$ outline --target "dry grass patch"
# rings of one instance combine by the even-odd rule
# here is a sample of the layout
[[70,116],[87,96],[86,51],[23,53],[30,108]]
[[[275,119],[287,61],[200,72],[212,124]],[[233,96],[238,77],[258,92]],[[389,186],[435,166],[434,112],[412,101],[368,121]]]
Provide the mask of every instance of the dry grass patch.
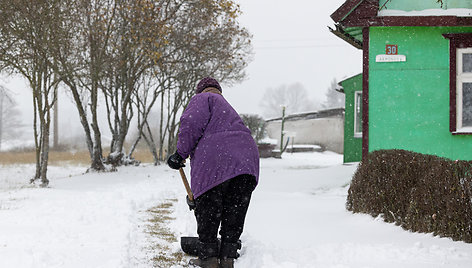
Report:
[[178,201],[175,199],[170,199],[146,211],[151,215],[146,230],[147,233],[152,236],[153,240],[151,247],[153,254],[152,259],[153,267],[170,267],[177,264],[184,264],[184,254],[181,252],[172,252],[168,245],[173,243],[178,242],[178,238],[167,228],[167,224],[176,218],[169,216],[173,211],[173,203]]
[[[88,151],[79,151],[75,152],[65,151],[55,151],[51,150],[49,154],[49,163],[53,165],[57,165],[65,163],[71,164],[82,165],[90,165],[90,156]],[[0,152],[0,165],[28,164],[34,164],[36,161],[36,156],[34,151],[20,151],[16,152]],[[134,158],[144,163],[153,163],[154,159],[153,160],[152,154],[144,150],[139,150],[141,151],[136,151],[133,155]]]

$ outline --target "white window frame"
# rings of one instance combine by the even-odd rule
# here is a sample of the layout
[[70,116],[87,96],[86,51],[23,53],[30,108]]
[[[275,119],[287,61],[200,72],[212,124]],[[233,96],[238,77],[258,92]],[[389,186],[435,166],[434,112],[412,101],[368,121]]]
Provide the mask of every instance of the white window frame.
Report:
[[468,53],[472,54],[472,48],[457,48],[457,64],[456,68],[457,72],[456,81],[456,133],[472,133],[472,126],[463,127],[462,123],[463,101],[463,83],[472,83],[472,73],[463,73],[463,54]]
[[[359,119],[357,115],[357,109],[360,109],[360,105],[358,104],[362,103],[362,97],[362,91],[354,91],[354,127],[353,125],[354,131],[354,137],[357,138],[361,138],[362,136],[362,124],[361,127],[361,131],[359,132],[356,131],[356,127]],[[362,109],[360,112],[361,118],[362,120]],[[361,95],[360,99],[358,96],[358,95]],[[360,100],[360,103],[358,103],[358,99]]]

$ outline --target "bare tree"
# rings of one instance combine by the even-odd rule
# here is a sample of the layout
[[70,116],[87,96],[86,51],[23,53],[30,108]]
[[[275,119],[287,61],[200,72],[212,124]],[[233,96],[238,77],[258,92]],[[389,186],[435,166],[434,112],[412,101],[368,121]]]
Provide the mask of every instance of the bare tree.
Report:
[[24,126],[21,122],[21,113],[15,100],[11,96],[11,92],[5,87],[0,85],[0,150],[2,147],[2,143],[4,140],[15,139],[19,138],[23,135],[22,130]]
[[[245,77],[244,69],[251,58],[250,34],[235,21],[240,12],[239,7],[232,1],[193,1],[184,1],[175,14],[168,22],[172,22],[167,34],[168,44],[163,51],[162,56],[153,69],[157,81],[153,96],[153,101],[156,96],[160,98],[160,113],[158,143],[159,153],[158,158],[163,159],[165,146],[168,152],[175,151],[179,115],[186,106],[193,95],[196,84],[200,79],[206,76],[212,76],[216,78],[222,83],[229,85],[241,80]],[[151,150],[155,147],[150,128],[144,136]],[[148,124],[143,120],[143,124]]]
[[114,27],[114,18],[116,14],[116,2],[112,0],[68,0],[67,8],[61,9],[62,20],[57,32],[53,45],[53,58],[51,65],[70,92],[74,100],[85,135],[87,147],[91,158],[91,169],[99,171],[105,170],[103,158],[100,128],[98,122],[98,114],[97,109],[100,90],[99,86],[104,76],[104,67],[108,59],[106,53],[109,48],[109,43]]
[[55,35],[55,30],[58,25],[57,14],[61,6],[61,1],[52,1],[41,0],[35,1],[15,0],[11,2],[0,2],[0,48],[0,61],[4,70],[19,74],[26,78],[32,91],[34,112],[34,137],[36,148],[36,173],[31,181],[41,180],[41,186],[47,186],[49,182],[47,178],[47,170],[49,155],[49,136],[51,117],[51,110],[55,100],[54,91],[58,82],[49,63],[50,59],[48,50]]
[[264,116],[269,117],[281,117],[282,106],[286,106],[286,113],[291,114],[313,110],[315,110],[320,107],[318,103],[309,99],[307,90],[299,83],[295,83],[288,85],[282,85],[278,87],[274,88],[267,88],[260,103],[261,106],[264,110]]
[[[136,92],[134,100],[137,112],[137,128],[138,134],[132,146],[128,155],[128,158],[132,158],[133,153],[141,139],[144,139],[153,157],[155,166],[159,164],[159,155],[155,138],[151,129],[151,125],[149,121],[152,110],[155,104],[159,99],[159,96],[164,97],[163,87],[167,80],[159,81],[151,76],[143,78],[145,80],[142,84],[142,89]],[[162,117],[159,121],[159,127],[162,128]],[[160,108],[164,108],[162,104]]]
[[137,91],[143,92],[147,96],[147,91],[152,89],[149,86],[151,74],[150,70],[154,64],[159,64],[164,53],[164,48],[168,42],[167,35],[169,26],[167,24],[175,14],[175,9],[179,8],[179,1],[173,1],[123,0],[118,2],[116,21],[117,28],[115,34],[111,40],[111,52],[107,58],[111,59],[107,67],[106,80],[102,87],[106,103],[109,127],[112,133],[112,142],[110,148],[110,155],[108,159],[111,163],[119,164],[124,155],[123,148],[135,110],[133,105],[133,101]]
[[176,138],[178,126],[176,122],[178,111],[177,107],[185,107],[193,95],[196,84],[200,79],[206,76],[213,76],[223,84],[228,85],[242,80],[245,76],[244,69],[252,58],[250,40],[251,36],[247,30],[239,25],[236,20],[240,13],[239,6],[232,1],[189,1],[188,8],[180,18],[192,17],[192,19],[181,25],[185,26],[175,31],[174,39],[176,44],[186,44],[181,51],[179,65],[183,66],[176,70],[191,70],[191,72],[180,72],[175,77],[178,91],[173,96],[174,105],[170,111],[168,125],[168,152],[175,151]]
[[329,87],[326,92],[326,101],[322,104],[323,108],[329,109],[330,108],[341,108],[345,106],[345,95],[342,93],[336,90],[338,88],[338,84],[335,78],[331,82]]

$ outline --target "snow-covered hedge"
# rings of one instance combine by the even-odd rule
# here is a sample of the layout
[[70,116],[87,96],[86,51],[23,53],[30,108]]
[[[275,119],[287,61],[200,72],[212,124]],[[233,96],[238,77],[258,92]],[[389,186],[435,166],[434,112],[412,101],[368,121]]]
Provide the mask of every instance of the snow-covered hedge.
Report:
[[472,161],[454,161],[430,155],[426,155],[402,150],[381,150],[369,154],[366,160],[362,161],[354,175],[349,191],[346,205],[348,210],[355,212],[368,213],[375,217],[380,215],[388,222],[394,222],[406,229],[419,232],[425,232],[467,242],[472,243]]

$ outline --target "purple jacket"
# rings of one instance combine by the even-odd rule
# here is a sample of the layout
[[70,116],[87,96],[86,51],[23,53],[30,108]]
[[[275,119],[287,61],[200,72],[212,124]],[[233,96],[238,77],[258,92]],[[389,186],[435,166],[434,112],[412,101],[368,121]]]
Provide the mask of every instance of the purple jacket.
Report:
[[185,159],[190,156],[191,174],[191,187],[195,198],[196,198],[215,186],[227,180],[243,174],[249,174],[255,176],[257,181],[259,174],[259,155],[257,146],[251,135],[250,130],[245,126],[237,113],[227,101],[221,95],[213,93],[201,93],[193,96],[180,119],[180,128],[178,136],[177,151],[181,157]]

